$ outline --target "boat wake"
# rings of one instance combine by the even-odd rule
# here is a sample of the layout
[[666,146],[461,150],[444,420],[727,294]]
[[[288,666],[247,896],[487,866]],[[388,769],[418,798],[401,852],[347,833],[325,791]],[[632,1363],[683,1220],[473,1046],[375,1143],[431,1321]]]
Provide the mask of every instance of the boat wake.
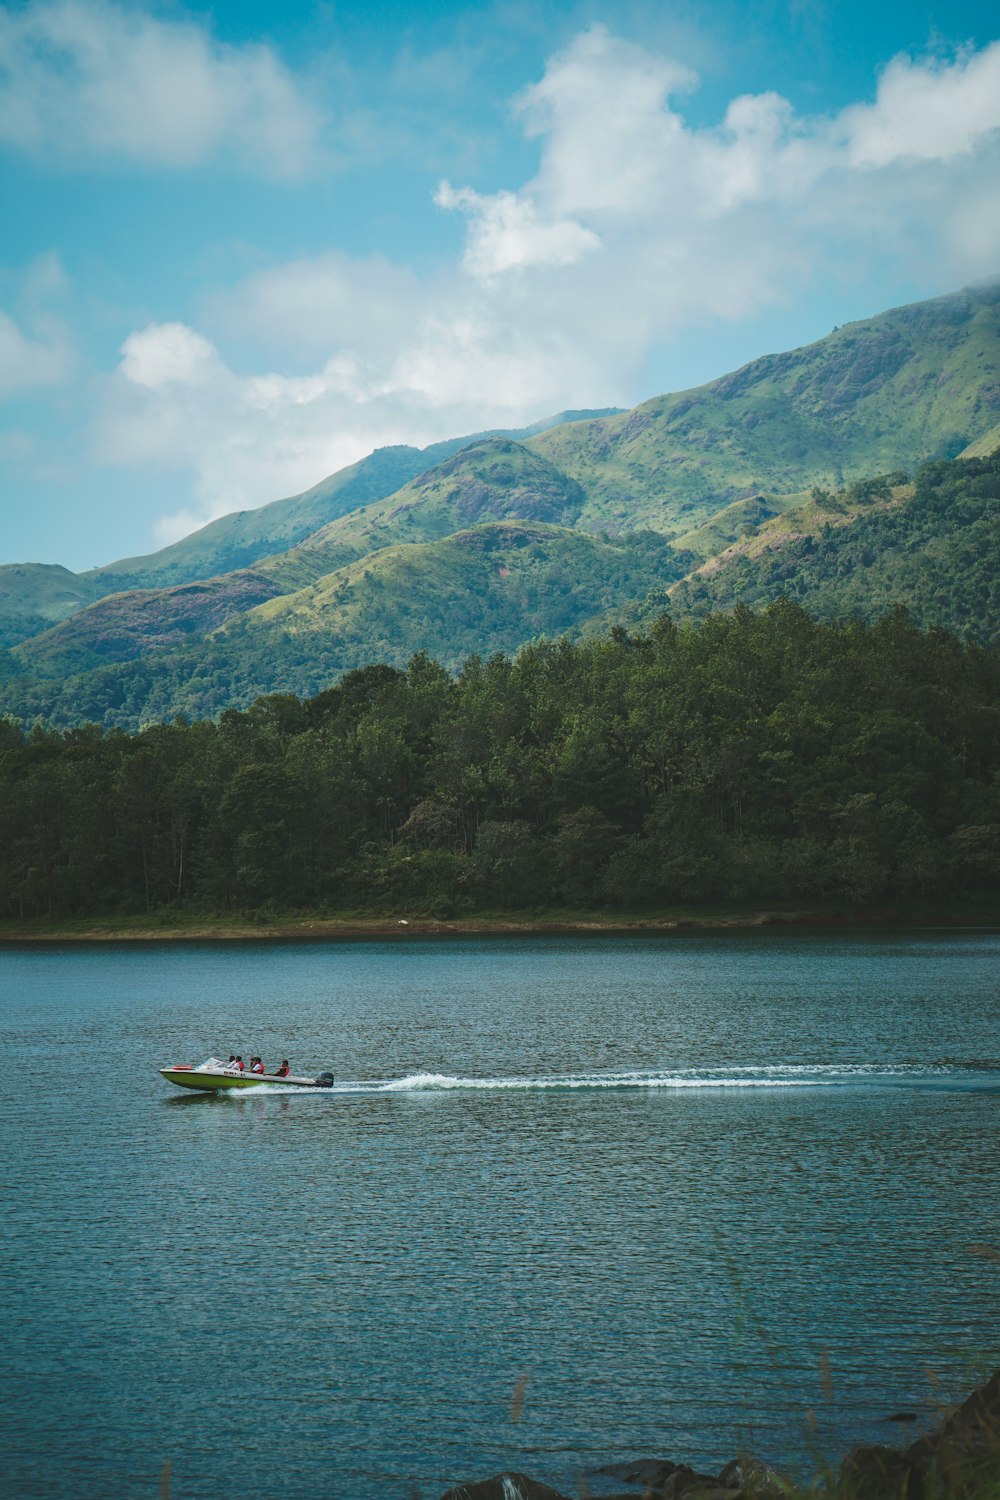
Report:
[[717,1069],[696,1068],[610,1071],[491,1077],[472,1077],[425,1071],[385,1080],[334,1080],[333,1094],[411,1094],[508,1091],[539,1092],[602,1090],[687,1090],[876,1087],[1000,1088],[1000,1063],[988,1068],[979,1063],[904,1064],[896,1065],[855,1063],[836,1065],[808,1064],[731,1066]]

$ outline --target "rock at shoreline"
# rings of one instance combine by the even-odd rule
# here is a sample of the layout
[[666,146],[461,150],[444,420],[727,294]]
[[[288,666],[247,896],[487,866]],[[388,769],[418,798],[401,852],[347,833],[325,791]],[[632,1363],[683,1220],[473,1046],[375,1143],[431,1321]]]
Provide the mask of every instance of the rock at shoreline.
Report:
[[767,1464],[749,1455],[745,1455],[733,1460],[720,1471],[719,1483],[756,1500],[781,1500],[793,1492],[794,1487]]
[[840,1495],[851,1500],[923,1500],[923,1481],[920,1474],[904,1455],[893,1449],[878,1445],[860,1445],[850,1451],[842,1463],[838,1491]]
[[603,1476],[621,1480],[625,1483],[642,1486],[646,1494],[658,1500],[681,1500],[684,1496],[692,1500],[708,1500],[717,1496],[733,1500],[733,1488],[719,1478],[698,1473],[686,1465],[664,1460],[638,1460],[607,1465],[595,1471]]
[[967,1400],[947,1417],[939,1430],[919,1439],[906,1450],[906,1458],[930,1479],[964,1476],[978,1484],[1000,1486],[1000,1371],[996,1371],[986,1384],[974,1391]]
[[[903,1452],[878,1445],[857,1445],[844,1459],[834,1494],[841,1500],[997,1500],[1000,1495],[1000,1369],[959,1407],[949,1414],[937,1431],[920,1438]],[[800,1492],[767,1465],[749,1456],[731,1461],[717,1477],[703,1475],[686,1466],[664,1459],[647,1459],[609,1464],[594,1472],[641,1488],[648,1500],[792,1500]],[[522,1474],[511,1473],[450,1489],[441,1500],[566,1500],[557,1491]],[[909,1412],[888,1420],[910,1420]]]
[[499,1474],[488,1479],[458,1486],[448,1490],[440,1500],[568,1500],[552,1488],[523,1474],[514,1472]]
[[936,1500],[940,1497],[991,1495],[1000,1492],[1000,1370],[984,1386],[977,1388],[961,1406],[948,1415],[939,1429],[916,1440],[904,1453],[876,1446],[859,1446],[848,1455],[841,1468],[840,1492],[852,1500]]

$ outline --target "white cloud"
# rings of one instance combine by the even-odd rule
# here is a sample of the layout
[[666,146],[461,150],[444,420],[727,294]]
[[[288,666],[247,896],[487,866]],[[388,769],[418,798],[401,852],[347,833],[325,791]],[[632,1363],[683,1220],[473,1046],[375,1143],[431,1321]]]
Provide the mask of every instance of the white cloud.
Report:
[[122,348],[121,372],[130,383],[156,391],[175,385],[198,387],[206,385],[223,369],[216,350],[209,340],[185,325],[176,322],[165,324],[152,324],[128,336]]
[[[487,425],[520,425],[536,416],[563,379],[567,353],[561,346],[545,352],[536,336],[496,328],[489,308],[478,314],[469,302],[453,314],[443,311],[443,288],[422,307],[400,308],[395,347],[360,355],[347,351],[331,356],[310,374],[291,375],[274,372],[241,376],[227,365],[209,340],[185,324],[153,325],[129,336],[122,347],[119,369],[108,385],[96,442],[99,461],[115,465],[190,468],[195,473],[194,503],[159,524],[158,540],[170,539],[226,511],[250,507],[302,489],[382,445],[405,442],[417,446]],[[590,376],[594,390],[602,389],[603,377],[596,369]],[[361,273],[371,297],[370,266]],[[387,271],[390,303],[394,277]]]
[[850,165],[880,169],[896,162],[946,161],[973,151],[985,136],[1000,129],[1000,41],[979,52],[969,52],[950,65],[934,62],[919,64],[901,56],[893,61],[882,75],[875,104],[854,106],[842,112],[838,124],[846,137]]
[[[749,206],[767,205],[799,223],[813,211],[811,196],[829,192],[843,202],[842,179],[904,163],[944,161],[995,143],[1000,123],[1000,42],[948,65],[896,59],[881,78],[875,104],[851,106],[835,118],[797,118],[789,102],[775,93],[736,98],[718,129],[691,129],[670,102],[672,93],[693,87],[692,75],[667,60],[651,58],[598,25],[577,38],[549,67],[543,80],[523,94],[519,106],[531,132],[543,138],[542,160],[536,177],[516,193],[505,191],[485,197],[451,187],[437,201],[470,214],[467,267],[484,275],[529,260],[508,255],[509,225],[529,222],[542,249],[537,262],[546,263],[544,234],[558,232],[562,242],[592,247],[598,238],[610,251],[627,236],[634,245],[642,235],[657,239],[667,262],[704,252],[700,229],[717,225],[712,234],[730,236],[733,217]],[[730,241],[730,257],[736,262],[743,248]],[[922,211],[918,192],[908,208]],[[691,282],[707,281],[691,267]],[[560,263],[580,258],[567,254]]]
[[426,294],[423,285],[413,272],[377,254],[361,260],[333,251],[252,273],[235,287],[213,297],[208,310],[214,324],[232,336],[255,338],[314,357],[319,352],[363,348],[386,359],[416,316]]
[[59,384],[67,374],[67,354],[65,349],[55,344],[27,337],[12,318],[0,309],[0,397],[18,394],[29,389]]
[[316,163],[320,114],[269,48],[259,45],[232,47],[217,42],[194,21],[165,21],[108,0],[31,0],[27,6],[0,10],[0,142],[59,160],[90,156],[185,168],[221,153],[235,158],[241,165],[269,176],[297,176]]
[[632,213],[637,203],[664,189],[664,169],[685,129],[681,118],[666,102],[672,94],[692,89],[696,76],[679,63],[649,54],[633,44],[616,39],[601,25],[592,26],[550,63],[542,80],[523,92],[517,105],[529,135],[545,139],[541,170],[532,191],[557,216],[590,213],[603,216]]
[[[891,258],[897,274],[939,289],[1000,268],[1000,222],[996,192],[1000,159],[1000,44],[945,62],[896,59],[882,76],[874,102],[853,105],[834,117],[803,117],[775,92],[737,97],[714,128],[691,126],[677,101],[696,81],[684,67],[618,40],[598,25],[579,36],[515,102],[515,117],[539,144],[538,169],[529,181],[488,194],[443,183],[435,202],[466,220],[461,258],[422,275],[377,256],[357,260],[335,252],[253,274],[206,303],[207,334],[179,324],[155,325],[129,337],[109,393],[100,442],[107,461],[183,464],[195,472],[195,508],[176,525],[290,494],[384,443],[429,441],[493,425],[517,425],[566,406],[625,404],[650,393],[637,387],[645,358],[687,329],[754,317],[834,278]],[[252,369],[241,374],[226,341]]]
[[0,399],[64,383],[72,368],[74,357],[72,340],[58,304],[68,289],[68,281],[57,256],[47,251],[15,273],[8,272],[2,277],[11,297],[10,310],[0,307]]
[[489,276],[519,267],[544,265],[569,266],[600,246],[599,236],[573,220],[542,222],[531,200],[512,192],[500,192],[484,198],[468,188],[456,190],[447,182],[441,182],[433,201],[442,208],[463,210],[469,215],[471,227],[463,263],[476,276]]

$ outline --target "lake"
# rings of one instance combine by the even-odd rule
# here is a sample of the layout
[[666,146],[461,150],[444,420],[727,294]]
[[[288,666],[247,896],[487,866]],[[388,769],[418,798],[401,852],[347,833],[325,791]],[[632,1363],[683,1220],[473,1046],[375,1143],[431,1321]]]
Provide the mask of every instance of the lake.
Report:
[[[283,944],[28,946],[0,950],[5,1095],[0,1278],[0,1426],[6,1495],[44,1497],[153,1496],[169,1459],[174,1499],[251,1495],[435,1500],[448,1485],[518,1467],[574,1496],[597,1465],[635,1456],[670,1457],[714,1470],[746,1448],[804,1478],[857,1441],[907,1442],[1000,1361],[1000,1264],[981,1248],[1000,1245],[1000,935],[944,931],[915,934],[738,934]],[[169,1087],[156,1068],[234,1051],[337,1076],[333,1091],[190,1095]],[[905,1428],[885,1420],[904,1409],[918,1418]]]

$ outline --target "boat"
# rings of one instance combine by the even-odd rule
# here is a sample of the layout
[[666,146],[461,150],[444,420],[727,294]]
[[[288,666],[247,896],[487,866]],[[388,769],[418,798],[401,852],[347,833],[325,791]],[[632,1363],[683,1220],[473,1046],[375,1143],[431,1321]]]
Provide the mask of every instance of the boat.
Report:
[[335,1076],[326,1070],[314,1077],[268,1074],[241,1070],[220,1059],[211,1057],[197,1065],[176,1065],[159,1069],[162,1076],[169,1082],[183,1088],[205,1091],[244,1089],[268,1084],[301,1088],[332,1088]]

